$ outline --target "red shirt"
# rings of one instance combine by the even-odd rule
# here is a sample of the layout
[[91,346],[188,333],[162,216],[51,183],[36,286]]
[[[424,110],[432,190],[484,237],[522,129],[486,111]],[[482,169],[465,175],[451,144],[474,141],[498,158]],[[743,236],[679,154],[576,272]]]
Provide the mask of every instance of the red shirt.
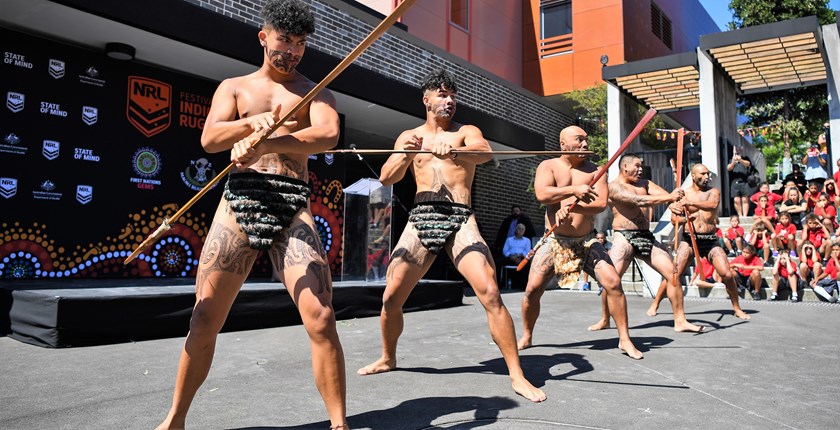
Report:
[[[766,193],[768,200],[768,205],[774,205],[779,202],[781,202],[784,198],[783,196],[772,192]],[[766,195],[759,191],[752,195],[750,199],[753,203],[758,204],[758,200],[761,195]]]
[[838,170],[833,176],[834,179],[836,183],[840,183],[840,170]]
[[[775,233],[783,242],[787,243],[789,239],[785,236],[791,233],[795,235],[796,231],[796,226],[789,222],[786,227],[781,224],[783,223],[777,223],[775,227]],[[784,233],[785,237],[779,235]]]
[[763,234],[759,237],[757,232],[751,233],[756,236],[756,241],[754,245],[757,249],[761,249],[765,246],[765,242],[769,242],[769,234],[766,230],[762,232]]
[[706,257],[701,258],[702,269],[702,273],[705,280],[713,279],[714,274],[715,270],[714,266],[710,263]]
[[824,273],[827,273],[829,278],[833,279],[836,279],[838,271],[840,268],[834,263],[834,259],[830,258],[828,261],[827,265],[825,266]]
[[819,217],[828,218],[835,222],[837,214],[836,208],[830,203],[825,206],[826,207],[822,207],[816,206],[812,212]]
[[762,216],[774,219],[776,218],[776,210],[774,205],[768,203],[767,207],[763,208],[760,206],[756,206],[754,210],[754,216]]
[[825,233],[822,228],[817,228],[816,230],[806,229],[807,235],[809,241],[814,244],[814,247],[818,249],[821,247],[822,243],[825,238]]
[[[781,262],[777,262],[777,267],[778,273],[781,278],[787,278],[791,275],[789,271],[788,272],[787,264],[781,264]],[[796,265],[792,264],[794,268],[793,276],[798,276],[798,273],[796,269]]]
[[[808,210],[812,212],[817,203],[821,194],[822,193],[818,192],[814,195],[809,197],[804,195],[806,202],[807,200]],[[806,193],[810,193],[810,191],[806,191]]]
[[[808,257],[807,255],[803,255],[802,257],[801,255],[801,260],[805,262],[807,266],[811,269],[813,269],[814,263],[813,259],[809,258]],[[821,261],[821,258],[819,252],[815,251],[813,251],[815,252],[817,261]]]
[[[744,255],[740,255],[731,262],[734,264],[742,264],[748,266],[763,266],[763,262],[757,255],[753,255],[749,261],[746,261]],[[738,272],[745,276],[750,276],[753,269],[745,269],[742,267],[737,269]]]
[[734,240],[739,237],[743,237],[744,235],[744,231],[743,227],[739,226],[737,227],[731,227],[726,230],[726,238],[730,240]]

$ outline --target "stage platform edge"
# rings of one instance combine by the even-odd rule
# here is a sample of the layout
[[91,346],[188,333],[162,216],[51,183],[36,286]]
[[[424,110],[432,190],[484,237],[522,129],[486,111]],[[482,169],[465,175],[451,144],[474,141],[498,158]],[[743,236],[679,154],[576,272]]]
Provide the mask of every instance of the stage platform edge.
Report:
[[[0,288],[0,333],[22,342],[46,348],[77,347],[186,336],[195,296],[194,278],[174,279],[110,279],[20,280],[4,281]],[[236,298],[222,331],[238,331],[301,324],[300,317],[289,295],[281,283],[264,280],[248,280]],[[333,306],[338,320],[380,315],[385,282],[370,283],[346,281],[333,284]],[[461,281],[421,280],[412,292],[403,309],[408,312],[459,306],[463,302],[465,282]]]

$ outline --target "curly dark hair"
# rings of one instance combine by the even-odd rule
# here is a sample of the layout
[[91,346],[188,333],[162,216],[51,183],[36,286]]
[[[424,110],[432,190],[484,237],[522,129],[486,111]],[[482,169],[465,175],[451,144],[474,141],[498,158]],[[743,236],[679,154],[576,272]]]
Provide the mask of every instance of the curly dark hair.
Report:
[[260,13],[264,23],[262,28],[267,29],[284,30],[293,35],[307,35],[313,33],[315,29],[315,18],[308,4],[300,0],[268,0]]
[[457,94],[458,91],[455,77],[444,69],[439,69],[426,75],[421,84],[421,89],[424,93],[431,90],[436,90],[441,88],[445,88]]

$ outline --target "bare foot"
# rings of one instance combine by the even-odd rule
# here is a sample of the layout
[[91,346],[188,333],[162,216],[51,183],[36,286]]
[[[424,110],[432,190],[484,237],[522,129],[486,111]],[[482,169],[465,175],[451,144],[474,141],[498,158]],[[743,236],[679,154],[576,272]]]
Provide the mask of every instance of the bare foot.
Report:
[[700,333],[704,332],[706,327],[701,325],[696,325],[686,321],[681,323],[675,323],[674,328],[674,332],[687,332]]
[[588,329],[590,331],[596,331],[608,328],[610,327],[609,320],[610,319],[603,319],[601,320],[595,324],[589,326]]
[[657,315],[658,310],[658,306],[652,304],[646,312],[647,315],[652,317]]
[[380,359],[364,367],[357,370],[357,374],[362,375],[370,375],[387,372],[396,369],[396,361],[390,362],[380,358]]
[[746,320],[750,320],[752,318],[742,310],[739,309],[734,311],[735,316],[742,319]]
[[518,349],[519,350],[523,350],[532,346],[531,337],[529,336],[523,335],[519,340],[517,345]]
[[620,340],[618,345],[619,349],[627,354],[631,358],[638,360],[643,358],[643,354],[633,345],[632,341],[627,341],[625,342]]
[[520,380],[516,380],[512,381],[512,386],[515,392],[519,395],[533,402],[541,402],[546,401],[547,397],[543,391],[533,386],[530,382],[523,378]]

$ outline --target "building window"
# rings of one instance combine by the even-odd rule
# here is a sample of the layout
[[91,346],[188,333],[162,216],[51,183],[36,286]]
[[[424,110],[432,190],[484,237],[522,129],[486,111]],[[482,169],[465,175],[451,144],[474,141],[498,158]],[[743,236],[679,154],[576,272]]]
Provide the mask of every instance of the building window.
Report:
[[558,36],[572,33],[572,15],[571,0],[541,0],[540,4],[541,26],[541,39],[546,39]]
[[455,25],[465,30],[469,30],[469,0],[450,0],[450,22]]
[[672,42],[672,22],[656,4],[651,1],[651,22],[653,34],[663,42],[669,49],[673,49]]

